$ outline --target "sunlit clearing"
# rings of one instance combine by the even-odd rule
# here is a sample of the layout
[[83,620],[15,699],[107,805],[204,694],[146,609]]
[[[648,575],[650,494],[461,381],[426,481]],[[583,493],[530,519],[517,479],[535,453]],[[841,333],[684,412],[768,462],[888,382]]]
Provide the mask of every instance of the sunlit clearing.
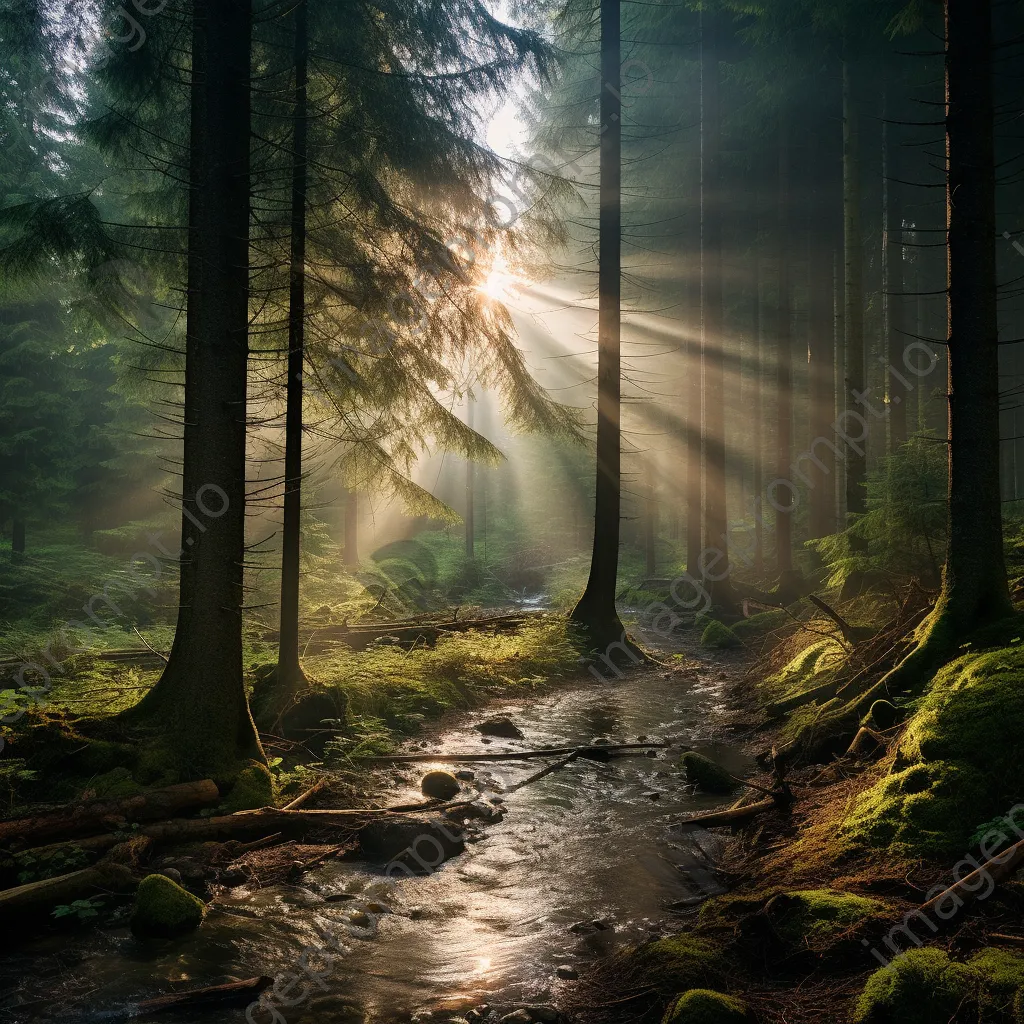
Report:
[[522,279],[510,272],[508,264],[502,255],[498,253],[484,282],[479,289],[486,297],[496,302],[507,303],[518,296],[523,284]]

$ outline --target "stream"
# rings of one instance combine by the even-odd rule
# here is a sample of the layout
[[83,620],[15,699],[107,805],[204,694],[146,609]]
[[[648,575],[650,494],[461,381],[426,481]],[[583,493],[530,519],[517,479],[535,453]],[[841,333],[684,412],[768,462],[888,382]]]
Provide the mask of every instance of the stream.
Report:
[[[611,683],[578,682],[538,697],[499,703],[440,733],[440,750],[493,752],[516,748],[517,741],[495,740],[487,747],[471,725],[494,714],[509,714],[526,735],[519,748],[584,744],[603,737],[612,742],[668,739],[672,748],[600,761],[579,760],[508,796],[502,822],[482,825],[464,852],[425,876],[397,878],[366,864],[331,860],[295,884],[230,890],[217,900],[201,929],[182,940],[141,943],[122,925],[42,939],[7,957],[0,976],[0,1022],[60,1021],[64,1024],[125,1020],[135,1002],[165,993],[261,975],[277,978],[294,1005],[278,1001],[251,1014],[254,1024],[376,1024],[449,1019],[453,1014],[484,1003],[505,1012],[523,1004],[550,1005],[556,1001],[560,978],[622,945],[680,930],[684,910],[720,890],[710,869],[718,841],[705,831],[685,834],[669,825],[674,814],[719,806],[723,799],[693,794],[678,766],[680,744],[710,755],[738,776],[750,771],[751,761],[726,731],[723,694],[728,663],[706,654],[693,672],[643,668]],[[539,760],[467,764],[482,789],[497,793],[545,765]],[[383,773],[389,803],[418,799],[418,778],[438,764],[402,765]],[[341,925],[355,910],[368,907],[380,921],[371,938],[350,938]],[[168,1023],[247,1020],[245,1009],[219,1009],[205,1018],[194,1011],[159,1015]],[[331,952],[324,936],[343,935],[345,950]],[[325,897],[344,893],[354,898],[329,903]]]

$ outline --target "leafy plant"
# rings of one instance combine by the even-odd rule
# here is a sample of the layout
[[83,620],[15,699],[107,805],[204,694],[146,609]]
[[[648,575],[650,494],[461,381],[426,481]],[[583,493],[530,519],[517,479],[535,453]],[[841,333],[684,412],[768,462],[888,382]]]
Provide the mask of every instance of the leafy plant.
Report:
[[51,913],[54,918],[74,917],[81,922],[99,916],[99,910],[103,907],[104,901],[100,896],[83,900],[76,900],[68,905],[56,905]]

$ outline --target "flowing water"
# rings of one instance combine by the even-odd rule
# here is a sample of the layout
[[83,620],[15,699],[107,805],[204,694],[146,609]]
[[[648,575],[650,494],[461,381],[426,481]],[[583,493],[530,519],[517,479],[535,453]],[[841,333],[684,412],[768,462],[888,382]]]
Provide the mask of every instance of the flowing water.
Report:
[[[453,1011],[484,1003],[494,1006],[554,1003],[558,993],[557,966],[580,967],[626,943],[680,929],[679,911],[718,889],[709,865],[715,842],[707,832],[687,834],[670,826],[674,813],[716,806],[722,799],[693,795],[677,767],[681,744],[711,755],[741,776],[751,764],[723,727],[723,666],[708,659],[693,673],[640,670],[611,683],[583,683],[488,711],[510,714],[526,734],[525,747],[568,746],[604,737],[614,742],[666,739],[675,745],[652,758],[640,753],[607,761],[579,760],[504,798],[505,820],[484,826],[463,853],[421,877],[405,877],[363,864],[334,861],[306,875],[300,884],[233,890],[217,901],[199,932],[174,942],[140,943],[122,925],[32,944],[6,962],[0,1020],[94,1022],[125,1019],[134,1003],[163,993],[259,975],[276,977],[280,995],[251,1015],[251,1022],[387,1024],[420,1020],[447,1020]],[[497,793],[539,769],[542,760],[469,765],[481,789]],[[479,717],[441,734],[439,750],[486,752],[516,748],[516,741],[496,740],[487,747],[471,726]],[[397,802],[415,799],[418,776],[437,763],[406,766],[387,775]],[[367,903],[380,924],[352,938],[344,923]],[[245,1021],[246,1009],[220,1009],[206,1019]],[[160,1016],[172,1024],[203,1019],[194,1012]],[[342,902],[326,901],[329,895],[345,893],[356,898]]]

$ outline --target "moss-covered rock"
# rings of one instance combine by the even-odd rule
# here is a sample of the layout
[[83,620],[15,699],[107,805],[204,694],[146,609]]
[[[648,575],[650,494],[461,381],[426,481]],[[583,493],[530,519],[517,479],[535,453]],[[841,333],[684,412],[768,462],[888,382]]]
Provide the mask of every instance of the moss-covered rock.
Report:
[[751,639],[762,636],[781,628],[793,622],[792,616],[783,608],[761,612],[733,624],[732,629],[735,635],[742,640]]
[[984,978],[980,971],[968,965],[952,961],[943,949],[926,948],[910,950],[895,958],[889,966],[881,968],[870,976],[856,1004],[852,1019],[855,1024],[936,1024],[940,1022],[966,1022],[977,1020]]
[[969,966],[977,970],[984,976],[988,1002],[997,1012],[1017,1014],[1017,1020],[1022,1019],[1018,1011],[1018,1003],[1024,1002],[1024,955],[1010,950],[994,948],[987,948],[978,953],[968,961]]
[[874,846],[894,844],[909,852],[946,856],[955,855],[970,847],[979,826],[1003,813],[1018,801],[1019,736],[1024,734],[1024,651],[1015,646],[962,657],[943,668],[935,677],[907,725],[893,772],[857,798],[841,830],[853,842]]
[[698,989],[721,984],[724,979],[721,948],[711,941],[690,935],[679,935],[652,941],[626,953],[627,966],[643,985],[659,992],[667,997],[692,989]]
[[708,793],[727,794],[736,789],[739,784],[728,772],[714,761],[694,751],[688,751],[682,755],[681,764],[685,771],[688,781]]
[[831,677],[827,674],[842,661],[845,653],[843,647],[838,641],[830,639],[822,639],[801,650],[780,670],[765,679],[764,684],[768,690],[777,694],[795,694],[809,689],[827,681]]
[[773,897],[766,906],[766,913],[777,934],[788,944],[819,948],[844,933],[863,923],[877,918],[884,913],[885,903],[855,894],[825,889],[815,889],[780,893]]
[[275,805],[275,789],[273,776],[265,764],[252,760],[238,774],[224,804],[225,810],[229,813]]
[[662,1024],[747,1024],[751,1019],[747,1006],[743,1001],[708,989],[693,989],[683,994],[669,1006],[662,1020]]
[[137,936],[163,938],[178,936],[198,928],[204,917],[206,908],[203,902],[164,875],[155,874],[144,877],[138,888],[130,920],[131,931]]
[[703,631],[701,638],[701,646],[718,649],[730,649],[740,647],[742,642],[731,629],[718,620],[712,619],[707,624]]
[[447,800],[456,796],[460,791],[460,783],[452,773],[436,769],[425,774],[421,781],[421,791],[424,796],[432,799]]
[[119,767],[92,779],[90,788],[95,791],[97,798],[114,800],[127,798],[143,792],[143,787],[132,778],[132,774],[127,768]]

